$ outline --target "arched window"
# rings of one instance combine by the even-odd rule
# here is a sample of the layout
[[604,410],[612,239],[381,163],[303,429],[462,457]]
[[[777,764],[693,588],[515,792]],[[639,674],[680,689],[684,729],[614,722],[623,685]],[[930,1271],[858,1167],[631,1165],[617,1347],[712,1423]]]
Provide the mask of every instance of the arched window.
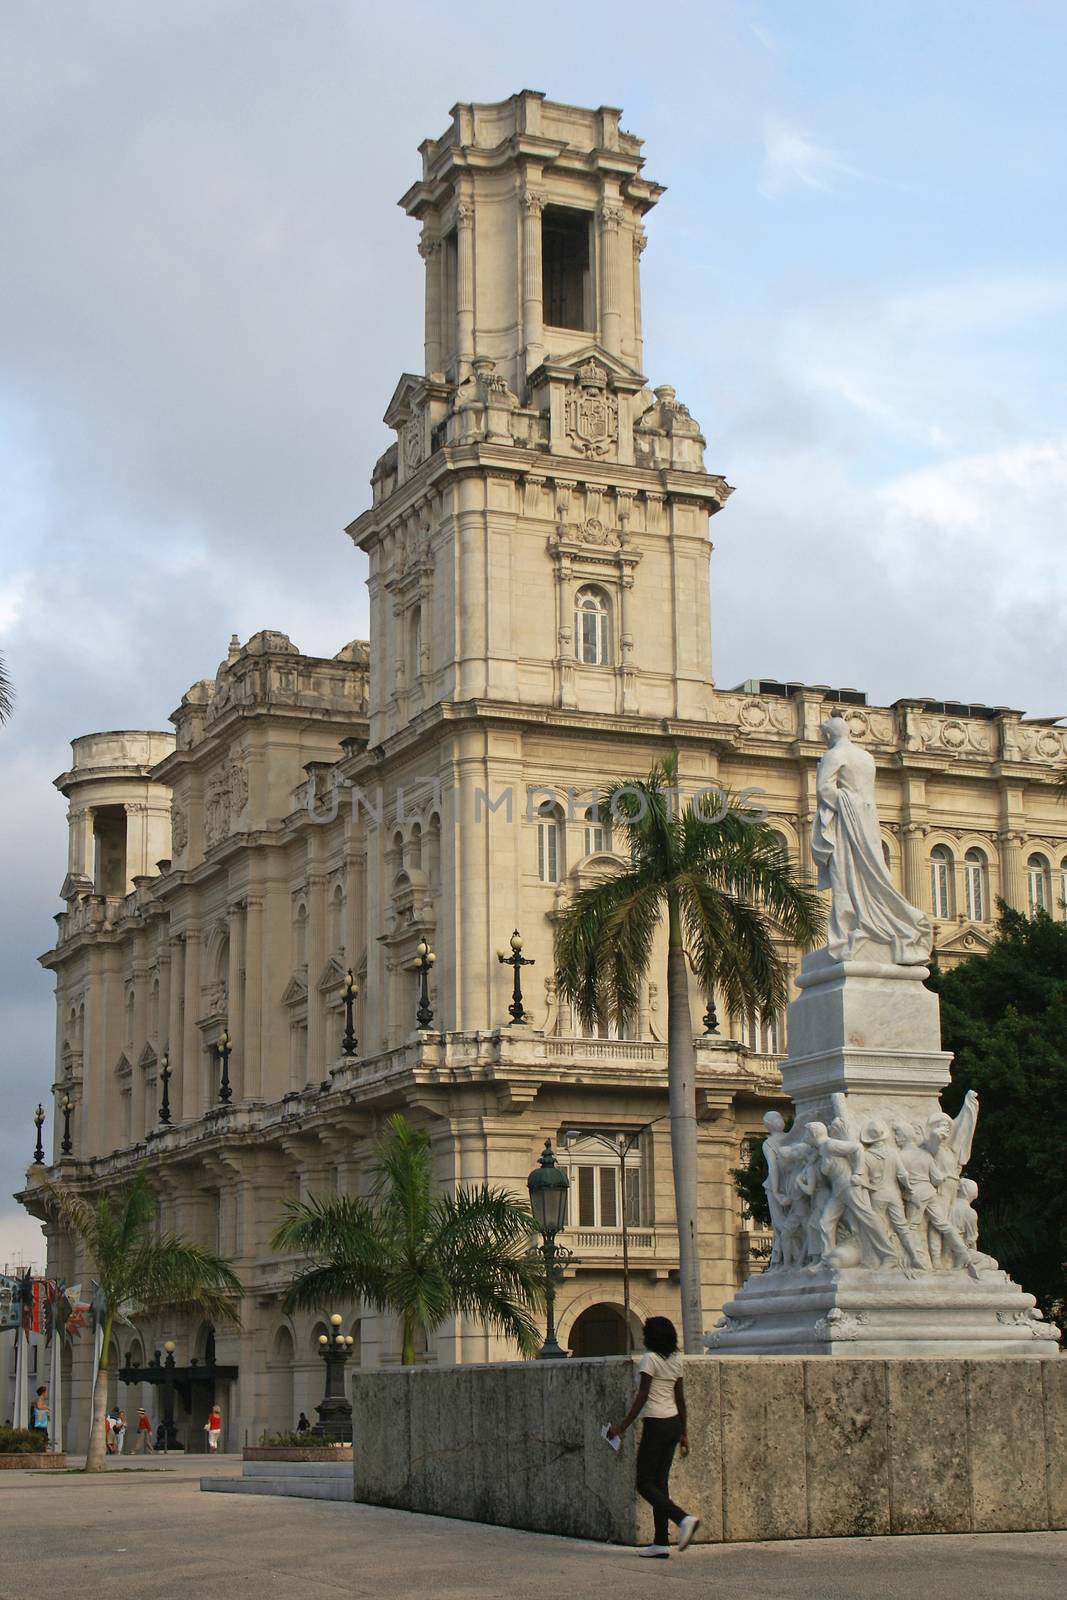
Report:
[[307,964],[307,909],[302,901],[295,907],[293,927],[293,965],[294,971],[298,971]]
[[584,587],[577,592],[575,603],[575,645],[577,659],[584,664],[603,665],[609,661],[609,608],[607,598],[601,590],[593,587]]
[[339,882],[334,888],[330,901],[329,914],[329,929],[330,951],[339,953],[344,948],[344,888]]
[[986,857],[979,848],[971,848],[966,853],[964,859],[964,868],[966,903],[966,914],[972,921],[985,921],[988,916],[988,873]]
[[561,880],[562,868],[561,826],[554,802],[546,801],[539,806],[537,816],[538,858],[538,875],[541,882],[556,883]]
[[931,852],[930,862],[931,884],[931,907],[934,918],[945,919],[952,915],[952,882],[953,860],[951,852],[946,845],[936,845]]
[[625,1170],[625,1201],[627,1226],[642,1226],[642,1134],[626,1153],[623,1163],[612,1144],[621,1149],[624,1135],[597,1132],[590,1134],[575,1129],[563,1142],[561,1156],[570,1181],[568,1225],[573,1228],[616,1229],[621,1228],[620,1166]]
[[888,843],[883,839],[881,842],[881,848],[885,866],[888,874],[892,875],[892,857],[890,848]]
[[610,826],[600,819],[598,806],[590,806],[584,812],[584,853],[587,855],[610,850]]
[[425,837],[425,849],[424,866],[428,887],[431,893],[436,893],[440,886],[440,863],[441,825],[439,816],[435,813],[430,817]]
[[773,840],[777,847],[779,853],[783,860],[788,863],[789,859],[789,843],[785,835],[777,830],[773,830]]
[[1029,914],[1033,916],[1039,911],[1049,911],[1051,900],[1048,862],[1044,856],[1034,853],[1027,860],[1027,897]]
[[1063,920],[1067,921],[1067,856],[1060,862],[1059,875],[1059,888],[1060,914]]

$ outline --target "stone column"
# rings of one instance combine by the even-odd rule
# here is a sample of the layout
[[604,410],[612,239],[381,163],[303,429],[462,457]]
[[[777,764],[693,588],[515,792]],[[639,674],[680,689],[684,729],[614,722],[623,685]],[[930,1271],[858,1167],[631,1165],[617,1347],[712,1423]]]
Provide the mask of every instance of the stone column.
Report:
[[187,929],[184,938],[184,1010],[180,1081],[171,1085],[178,1088],[181,1120],[195,1119],[202,1111],[200,1075],[202,1068],[201,1038],[197,1024],[200,1008],[201,933],[199,929]]
[[180,1120],[182,1113],[181,1089],[183,1050],[183,1012],[185,953],[184,936],[176,935],[169,939],[170,958],[168,968],[167,1035],[165,1045],[172,1074],[171,1083],[171,1100],[173,1120]]
[[929,900],[929,892],[927,888],[927,867],[925,847],[925,838],[928,830],[922,823],[910,822],[902,828],[903,850],[904,895],[916,906],[926,906]]
[[523,338],[525,350],[525,375],[533,372],[543,359],[543,279],[542,256],[542,215],[545,196],[539,191],[528,188],[522,194],[523,218]]
[[245,1063],[247,1056],[244,1021],[245,1011],[242,978],[244,966],[244,941],[245,930],[244,901],[230,905],[227,912],[229,931],[227,985],[227,1028],[233,1042],[233,1052],[230,1064],[230,1075],[235,1100],[244,1099]]
[[245,1037],[242,1049],[242,1092],[245,1099],[262,1098],[262,1056],[261,1047],[262,1003],[263,897],[251,894],[245,900],[244,933],[244,991],[242,1007]]
[[1006,830],[997,835],[1000,855],[1000,866],[1001,896],[1014,909],[1025,911],[1027,907],[1026,878],[1023,860],[1024,838],[1022,833],[1012,830]]
[[643,362],[643,338],[640,267],[640,258],[647,244],[647,235],[639,223],[635,228],[632,236],[633,254],[633,295],[634,317],[634,348],[633,363],[640,372]]
[[457,318],[457,348],[460,380],[468,376],[474,353],[474,205],[461,200],[457,207],[457,277],[456,296]]
[[441,317],[441,266],[442,258],[441,241],[431,231],[427,225],[423,227],[419,250],[425,264],[425,319],[424,342],[425,372],[428,377],[441,369],[441,346],[442,340]]
[[326,877],[320,870],[308,874],[307,919],[307,1032],[306,1082],[319,1082],[323,1077],[325,1068],[323,999],[317,987],[325,964],[326,918]]
[[620,227],[624,215],[623,208],[615,201],[604,199],[600,205],[601,305],[600,325],[602,342],[608,353],[621,356],[621,317],[619,287],[619,261]]

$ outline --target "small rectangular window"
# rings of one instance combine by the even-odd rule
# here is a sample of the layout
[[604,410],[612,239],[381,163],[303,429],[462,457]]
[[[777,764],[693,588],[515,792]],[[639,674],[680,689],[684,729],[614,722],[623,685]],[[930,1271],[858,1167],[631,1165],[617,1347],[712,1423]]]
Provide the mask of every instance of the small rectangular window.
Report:
[[592,1227],[596,1226],[595,1201],[595,1174],[597,1169],[591,1166],[579,1166],[578,1171],[578,1222],[580,1227]]
[[610,1167],[600,1167],[600,1226],[606,1228],[614,1228],[618,1226],[616,1183],[616,1171]]
[[588,212],[557,206],[546,206],[542,219],[543,320],[549,326],[585,331],[592,331],[590,280],[590,260],[591,218]]

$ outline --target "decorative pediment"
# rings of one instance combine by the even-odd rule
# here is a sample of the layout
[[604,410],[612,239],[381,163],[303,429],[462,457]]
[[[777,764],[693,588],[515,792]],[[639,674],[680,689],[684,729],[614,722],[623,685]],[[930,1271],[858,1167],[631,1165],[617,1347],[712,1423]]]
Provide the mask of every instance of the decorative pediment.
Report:
[[60,896],[64,901],[70,901],[93,893],[93,880],[86,874],[68,873],[65,878],[61,887]]
[[120,1078],[130,1078],[132,1074],[132,1066],[130,1061],[125,1052],[122,1052],[115,1066],[115,1075]]
[[426,385],[425,377],[410,373],[403,373],[388,404],[383,419],[386,425],[398,430],[417,413]]
[[137,1061],[138,1067],[143,1071],[156,1067],[157,1062],[157,1056],[155,1050],[150,1044],[146,1044]]
[[641,372],[595,343],[562,359],[548,359],[537,368],[530,378],[531,387],[535,388],[542,382],[553,380],[584,384],[605,383],[607,387],[626,393],[636,392],[645,387],[647,380]]
[[317,983],[318,993],[327,995],[335,991],[343,985],[348,971],[347,966],[335,957],[330,957]]
[[995,936],[982,927],[972,922],[968,922],[948,935],[939,937],[934,952],[934,956],[950,955],[960,958],[989,952],[995,942]]
[[281,1003],[288,1008],[300,1005],[306,1005],[308,997],[308,984],[306,976],[294,975],[289,981],[281,997]]

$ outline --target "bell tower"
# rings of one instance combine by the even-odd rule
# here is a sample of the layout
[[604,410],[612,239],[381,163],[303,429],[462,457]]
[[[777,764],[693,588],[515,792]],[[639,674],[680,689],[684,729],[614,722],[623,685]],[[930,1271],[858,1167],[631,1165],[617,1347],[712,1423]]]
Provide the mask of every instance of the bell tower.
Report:
[[421,225],[420,249],[425,265],[425,373],[403,375],[384,416],[398,439],[375,466],[373,506],[347,530],[371,560],[371,743],[381,743],[434,705],[490,701],[604,716],[706,719],[711,691],[707,524],[731,491],[723,478],[705,472],[702,430],[668,384],[650,391],[643,370],[640,270],[645,218],[665,190],[644,176],[640,140],[621,129],[617,109],[569,107],[526,90],[498,104],[457,104],[446,133],[421,145],[422,174],[400,203]]

